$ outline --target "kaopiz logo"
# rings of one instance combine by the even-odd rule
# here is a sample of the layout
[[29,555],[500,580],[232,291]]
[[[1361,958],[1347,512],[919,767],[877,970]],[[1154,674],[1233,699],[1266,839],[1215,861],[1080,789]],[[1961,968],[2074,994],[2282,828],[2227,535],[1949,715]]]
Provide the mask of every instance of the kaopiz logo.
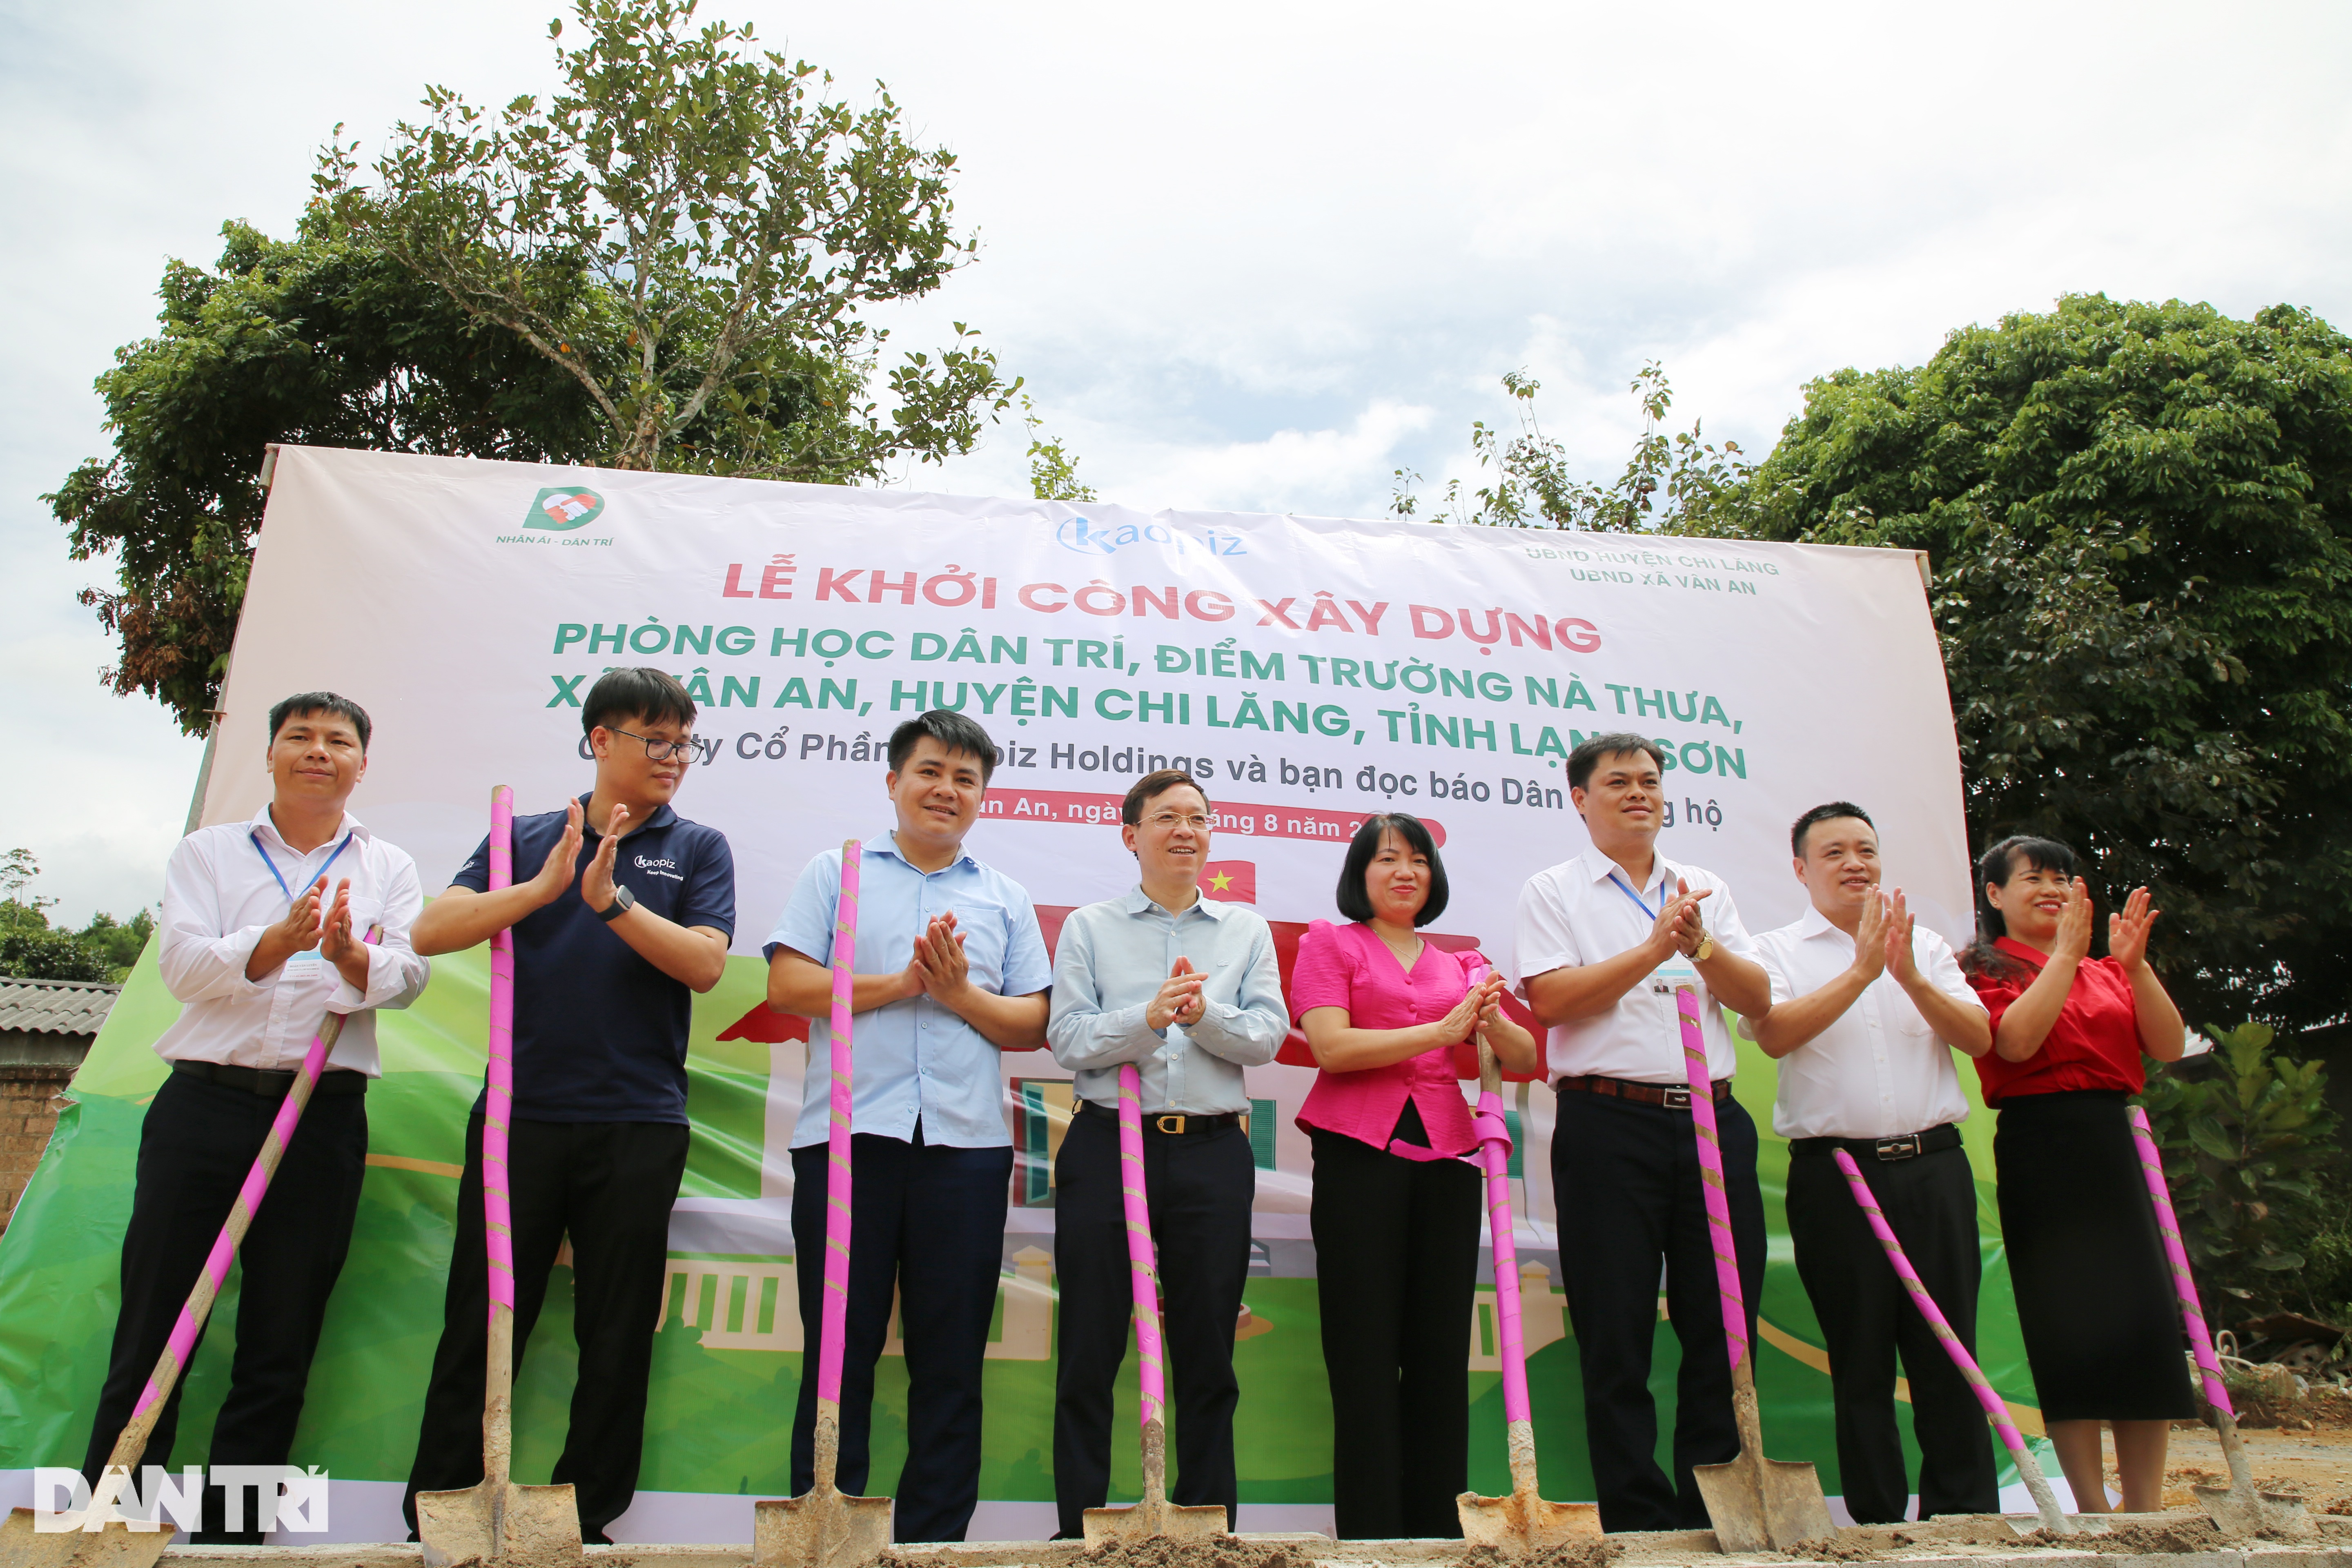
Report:
[[100,1532],[116,1522],[132,1531],[152,1532],[166,1528],[194,1531],[202,1527],[203,1497],[207,1482],[224,1489],[223,1525],[229,1531],[244,1531],[248,1493],[255,1502],[253,1530],[319,1534],[330,1530],[330,1477],[323,1469],[286,1465],[227,1465],[184,1468],[176,1478],[167,1469],[151,1465],[141,1468],[143,1486],[121,1468],[108,1468],[93,1489],[76,1468],[37,1466],[34,1472],[33,1520],[37,1533]]
[[1076,552],[1108,556],[1128,548],[1149,546],[1172,550],[1177,554],[1241,555],[1247,552],[1239,536],[1212,529],[1200,535],[1188,534],[1159,522],[1109,523],[1075,514],[1056,528],[1055,541],[1062,547]]
[[576,486],[542,488],[526,515],[523,525],[527,528],[563,531],[582,526],[600,516],[605,503],[600,493]]

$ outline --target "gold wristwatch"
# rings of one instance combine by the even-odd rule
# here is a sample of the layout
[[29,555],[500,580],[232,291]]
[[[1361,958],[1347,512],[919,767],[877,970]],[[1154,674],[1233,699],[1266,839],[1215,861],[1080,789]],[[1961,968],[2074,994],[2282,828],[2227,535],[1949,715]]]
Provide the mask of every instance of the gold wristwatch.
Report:
[[1703,931],[1701,940],[1692,954],[1693,963],[1704,963],[1715,954],[1716,947],[1712,935]]

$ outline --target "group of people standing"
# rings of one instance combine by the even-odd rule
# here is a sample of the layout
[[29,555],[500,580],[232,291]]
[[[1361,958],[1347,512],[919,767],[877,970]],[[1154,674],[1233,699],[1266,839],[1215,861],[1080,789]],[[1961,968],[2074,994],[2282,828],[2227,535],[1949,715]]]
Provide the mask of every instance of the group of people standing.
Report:
[[[906,1463],[893,1488],[898,1541],[961,1540],[979,1500],[982,1377],[1013,1163],[998,1055],[1045,1047],[1074,1076],[1074,1111],[1054,1161],[1057,1352],[1053,1458],[1062,1535],[1108,1495],[1113,1403],[1131,1307],[1116,1118],[1120,1069],[1139,1069],[1147,1190],[1172,1384],[1175,1503],[1236,1508],[1233,1349],[1248,1267],[1255,1179],[1244,1070],[1272,1060],[1296,1021],[1320,1071],[1297,1116],[1315,1154],[1311,1220],[1332,1405],[1335,1521],[1342,1538],[1456,1536],[1469,1438],[1463,1340],[1479,1270],[1480,1185],[1454,1048],[1477,1039],[1510,1071],[1552,1080],[1559,1247],[1603,1527],[1616,1531],[1705,1524],[1691,1469],[1738,1452],[1689,1100],[1714,1096],[1751,1337],[1766,1255],[1755,1124],[1731,1096],[1736,1026],[1780,1065],[1774,1131],[1790,1140],[1789,1229],[1831,1356],[1844,1499],[1857,1521],[1902,1519],[1909,1498],[1892,1398],[1898,1357],[1911,1382],[1922,1515],[1995,1508],[1993,1457],[1979,1406],[1911,1309],[1830,1158],[1851,1150],[1937,1301],[1972,1344],[1981,1258],[1954,1047],[1971,1058],[1994,1107],[2001,1224],[2044,1420],[2083,1507],[2101,1508],[2099,1424],[2113,1423],[2126,1508],[2154,1506],[2168,1420],[2194,1414],[2163,1263],[2124,1120],[2141,1056],[2179,1057],[2182,1020],[2146,963],[2146,892],[2109,920],[2109,957],[2090,959],[2091,902],[2064,846],[2024,837],[1992,845],[1978,868],[1979,942],[1958,954],[1882,889],[1876,831],[1862,806],[1832,802],[1797,820],[1791,862],[1811,906],[1794,925],[1751,937],[1722,878],[1660,855],[1663,757],[1631,733],[1584,741],[1567,766],[1590,847],[1526,883],[1507,975],[1419,934],[1447,906],[1447,873],[1431,832],[1410,815],[1374,816],[1348,846],[1334,904],[1300,941],[1287,1003],[1265,920],[1200,891],[1215,813],[1201,780],[1170,769],[1137,780],[1120,810],[1136,885],[1068,916],[1050,959],[1027,891],[967,849],[998,754],[975,721],[939,710],[900,724],[887,746],[892,826],[863,842],[855,970],[854,1195],[837,1484],[866,1490],[874,1375],[896,1306],[908,1368]],[[598,1542],[635,1496],[671,1209],[687,1159],[686,1052],[691,996],[718,984],[735,930],[732,857],[722,834],[676,815],[697,709],[671,676],[609,670],[583,704],[593,786],[562,810],[515,820],[513,887],[491,889],[488,841],[428,907],[413,862],[348,814],[371,736],[368,715],[332,692],[290,697],[270,713],[271,804],[183,840],[168,870],[159,960],[183,1012],[156,1046],[173,1069],[144,1121],[113,1350],[84,1469],[95,1480],[323,1012],[351,1016],[246,1245],[238,1344],[211,1463],[283,1465],[359,1198],[376,1009],[413,1003],[438,954],[513,931],[518,990],[510,1173],[519,1362],[568,1237],[580,1373],[555,1480],[575,1486],[583,1536]],[[445,1303],[407,1497],[478,1481],[487,1301],[479,1101],[469,1121]],[[792,1138],[796,1237],[824,1234],[827,1053],[840,850],[810,860],[767,940],[769,1006],[810,1019],[810,1081]],[[1671,1468],[1660,1467],[1649,1374],[1661,1296],[1682,1345]],[[1673,984],[1699,985],[1709,1085],[1687,1082]],[[797,1247],[804,1352],[821,1349],[822,1248]],[[804,1378],[791,1435],[792,1490],[812,1484],[815,1384]],[[258,1541],[215,1486],[201,1541]],[[150,1440],[151,1464],[169,1457],[179,1394]],[[1513,984],[1542,1037],[1504,1009]]]

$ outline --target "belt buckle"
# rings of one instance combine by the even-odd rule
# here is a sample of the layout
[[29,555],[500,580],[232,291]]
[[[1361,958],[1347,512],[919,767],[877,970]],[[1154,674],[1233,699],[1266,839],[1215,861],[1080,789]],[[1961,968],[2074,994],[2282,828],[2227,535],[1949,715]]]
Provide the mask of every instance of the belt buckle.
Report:
[[1691,1096],[1692,1092],[1687,1086],[1667,1088],[1663,1090],[1664,1108],[1677,1110],[1689,1110],[1692,1103]]
[[1876,1158],[1882,1162],[1900,1161],[1916,1157],[1922,1153],[1920,1134],[1916,1133],[1875,1140],[1874,1150]]
[[1160,1114],[1154,1118],[1155,1130],[1163,1134],[1179,1135],[1185,1131],[1186,1116],[1180,1114]]

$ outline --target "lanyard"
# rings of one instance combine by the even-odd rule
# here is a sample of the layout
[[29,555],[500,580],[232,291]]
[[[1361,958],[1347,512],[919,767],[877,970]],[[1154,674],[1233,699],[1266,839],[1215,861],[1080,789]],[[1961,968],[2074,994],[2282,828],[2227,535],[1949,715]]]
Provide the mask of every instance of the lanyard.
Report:
[[1608,879],[1646,915],[1654,922],[1664,909],[1666,900],[1664,874],[1662,868],[1660,892],[1661,904],[1657,909],[1653,909],[1617,871],[1612,869]]
[[[285,893],[290,907],[295,900],[290,888],[263,845],[257,827],[249,832],[251,841],[273,877]],[[319,875],[323,878],[355,836],[355,831],[350,832],[320,868]]]

